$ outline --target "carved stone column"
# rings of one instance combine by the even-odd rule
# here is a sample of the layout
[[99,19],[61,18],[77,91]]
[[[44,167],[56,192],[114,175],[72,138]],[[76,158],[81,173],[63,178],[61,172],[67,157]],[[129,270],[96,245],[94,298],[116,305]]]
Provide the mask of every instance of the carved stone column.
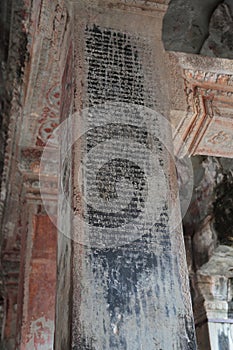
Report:
[[27,149],[23,149],[21,153],[21,169],[24,185],[24,189],[22,195],[22,201],[24,210],[20,212],[20,220],[22,225],[21,232],[21,248],[20,261],[21,265],[19,282],[19,286],[17,330],[17,349],[27,350],[32,349],[39,349],[42,347],[53,350],[54,338],[55,305],[56,281],[56,262],[57,240],[57,230],[44,208],[41,198],[41,194],[46,195],[47,199],[51,206],[51,214],[53,210],[55,221],[57,206],[57,185],[56,178],[46,178],[46,187],[42,187],[43,181],[41,178],[39,189],[38,169],[41,153],[39,150]]
[[194,310],[198,343],[200,349],[230,349],[233,345],[232,340],[233,330],[232,307],[232,261],[233,251],[232,247],[224,246],[220,245],[214,252],[210,260],[197,271],[197,281],[196,288],[199,292],[199,297],[194,299]]
[[[63,106],[62,119],[73,113],[73,118],[68,119],[61,141],[61,183],[58,222],[59,231],[58,266],[59,270],[56,323],[56,349],[196,349],[182,231],[180,224],[180,213],[177,209],[177,183],[172,155],[172,140],[170,126],[164,115],[169,115],[169,99],[165,58],[161,40],[162,17],[166,7],[155,2],[131,1],[106,1],[100,2],[72,1],[70,6],[73,17],[71,36],[72,45],[67,45],[61,101]],[[71,85],[73,93],[73,102],[67,90]]]

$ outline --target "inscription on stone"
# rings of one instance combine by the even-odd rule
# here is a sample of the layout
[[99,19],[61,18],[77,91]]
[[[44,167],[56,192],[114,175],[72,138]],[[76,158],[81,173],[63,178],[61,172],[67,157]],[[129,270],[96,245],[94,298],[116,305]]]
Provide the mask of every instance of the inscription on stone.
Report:
[[126,350],[155,349],[195,349],[195,342],[190,331],[192,319],[184,306],[177,259],[172,258],[173,245],[169,221],[169,161],[169,154],[164,145],[168,129],[162,127],[160,116],[147,108],[154,106],[153,83],[153,59],[146,62],[142,52],[150,52],[150,42],[139,36],[95,25],[86,25],[84,38],[85,44],[84,56],[86,73],[84,105],[88,108],[81,122],[85,124],[84,130],[75,147],[78,151],[77,180],[74,185],[74,208],[76,221],[74,233],[75,239],[73,264],[74,268],[73,338],[72,349],[122,349]]

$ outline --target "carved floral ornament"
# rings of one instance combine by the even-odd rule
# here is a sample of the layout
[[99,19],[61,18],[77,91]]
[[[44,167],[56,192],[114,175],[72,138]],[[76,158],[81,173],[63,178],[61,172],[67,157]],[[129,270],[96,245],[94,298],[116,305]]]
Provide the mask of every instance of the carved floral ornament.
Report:
[[224,142],[229,140],[231,137],[232,139],[231,135],[230,135],[223,131],[220,131],[216,134],[214,134],[210,136],[211,137],[206,139],[206,143],[217,144],[224,144]]
[[59,125],[60,115],[60,85],[61,84],[57,83],[50,88],[46,94],[45,101],[45,106],[42,111],[42,115],[39,121],[39,127],[37,139],[37,146],[41,146],[45,145],[48,140],[51,136],[55,128]]

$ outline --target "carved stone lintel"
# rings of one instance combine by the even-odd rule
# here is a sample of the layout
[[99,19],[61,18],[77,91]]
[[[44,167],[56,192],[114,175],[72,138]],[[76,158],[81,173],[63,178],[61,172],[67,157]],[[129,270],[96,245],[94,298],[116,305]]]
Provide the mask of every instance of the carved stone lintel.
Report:
[[[233,158],[233,120],[231,112],[233,105],[233,68],[231,74],[229,71],[230,68],[228,60],[224,60],[228,69],[227,74],[223,69],[218,72],[211,68],[207,69],[206,65],[202,68],[198,57],[196,60],[196,68],[193,62],[191,66],[187,64],[188,68],[184,67],[183,74],[187,99],[187,111],[186,115],[181,121],[175,133],[174,140],[176,153],[193,155],[200,154],[230,157]],[[196,55],[186,55],[195,62]],[[184,65],[184,54],[180,59],[180,63]]]

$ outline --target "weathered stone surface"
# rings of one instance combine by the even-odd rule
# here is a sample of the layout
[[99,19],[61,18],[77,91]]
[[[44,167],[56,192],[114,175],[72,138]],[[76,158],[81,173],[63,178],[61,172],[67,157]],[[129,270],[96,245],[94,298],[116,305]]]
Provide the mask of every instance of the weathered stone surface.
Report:
[[[231,223],[230,222],[232,215],[226,215],[231,212],[232,207],[230,190],[232,186],[231,182],[232,164],[232,159],[205,157],[195,157],[194,163],[196,176],[195,187],[190,208],[184,220],[186,240],[191,286],[193,303],[198,345],[199,349],[222,349],[225,345],[227,350],[232,347],[232,265],[233,257]],[[225,227],[225,222],[228,223]]]
[[212,13],[211,19],[209,25],[209,34],[201,49],[200,53],[203,55],[218,57],[233,58],[233,11],[232,2],[229,1],[225,1],[217,7],[213,14]]
[[[197,242],[193,245],[196,245],[198,249],[203,249],[207,252],[209,245],[207,242],[209,240],[210,245],[217,238],[218,242],[231,245],[231,238],[232,234],[230,221],[232,216],[230,215],[232,208],[231,196],[232,182],[232,159],[227,158],[197,156],[192,157],[192,161],[194,172],[194,189],[192,199],[187,213],[183,221],[187,234],[191,235],[196,234]],[[202,243],[198,243],[199,240],[205,239]],[[210,229],[212,232],[212,238],[211,240]],[[200,267],[200,258],[198,262]],[[227,223],[225,227],[225,222]]]
[[210,0],[204,1],[198,0],[194,1],[188,0],[174,0],[169,3],[168,9],[164,17],[163,30],[163,40],[165,49],[171,51],[177,51],[189,53],[195,53],[210,56],[228,58],[233,58],[233,45],[232,28],[233,24],[232,13],[232,1]]
[[223,178],[221,182],[216,186],[215,191],[215,199],[213,205],[213,210],[215,221],[215,228],[218,234],[219,240],[221,244],[233,245],[233,224],[232,220],[233,216],[233,190],[232,167],[233,163],[231,165],[231,170],[223,174]]
[[29,222],[28,233],[26,237],[25,248],[26,255],[23,266],[24,283],[21,303],[18,307],[22,314],[18,313],[20,322],[20,343],[17,345],[20,350],[28,350],[42,348],[52,350],[54,342],[55,297],[56,285],[56,253],[57,237],[56,228],[52,223],[49,217],[46,215],[36,213],[36,215],[29,218],[33,221]]
[[[206,227],[209,231],[210,220],[212,223],[213,211],[213,207],[212,205],[215,198],[214,195],[214,189],[216,185],[219,171],[221,167],[218,161],[218,158],[210,157],[196,156],[192,157],[192,161],[194,173],[194,188],[191,202],[188,210],[183,220],[184,227],[187,234],[193,236],[194,232],[199,232],[201,235],[201,231]],[[201,230],[199,226],[203,225]]]
[[209,27],[209,23],[212,13],[215,9],[223,0],[204,0],[206,1],[198,0],[171,0],[169,4],[168,9],[164,17],[163,26],[163,35],[162,37],[165,49],[171,51],[177,51],[191,53],[199,53],[208,34]]
[[[22,78],[22,70],[26,56],[26,38],[23,21],[25,19],[24,12],[24,5],[23,1],[2,1],[0,5],[0,29],[1,33],[0,40],[0,119],[0,169],[1,191],[0,220],[2,224],[3,219],[3,215],[6,210],[3,204],[6,197],[7,187],[7,180],[9,177],[9,158],[7,159],[6,155],[9,151],[11,147],[9,138],[14,138],[14,128],[9,127],[11,116],[15,118],[20,115],[21,108]],[[15,343],[16,325],[17,289],[17,283],[19,272],[19,260],[18,256],[19,250],[19,243],[18,238],[12,241],[11,245],[6,245],[6,240],[5,231],[2,225],[0,235],[1,257],[0,267],[1,265],[0,290],[0,310],[4,309],[7,314],[6,321],[6,335],[8,339],[4,346],[7,347],[8,342],[13,347]],[[2,312],[0,312],[0,338],[3,329],[2,320]],[[10,218],[8,218],[8,226],[10,226]],[[16,35],[10,35],[13,31]],[[20,188],[20,181],[18,184]]]
[[194,256],[193,256],[195,267],[198,268],[208,262],[214,251],[217,245],[217,235],[214,229],[213,228],[213,223],[210,216],[207,216],[206,218],[199,229],[195,232],[193,239],[193,248],[195,252]]

